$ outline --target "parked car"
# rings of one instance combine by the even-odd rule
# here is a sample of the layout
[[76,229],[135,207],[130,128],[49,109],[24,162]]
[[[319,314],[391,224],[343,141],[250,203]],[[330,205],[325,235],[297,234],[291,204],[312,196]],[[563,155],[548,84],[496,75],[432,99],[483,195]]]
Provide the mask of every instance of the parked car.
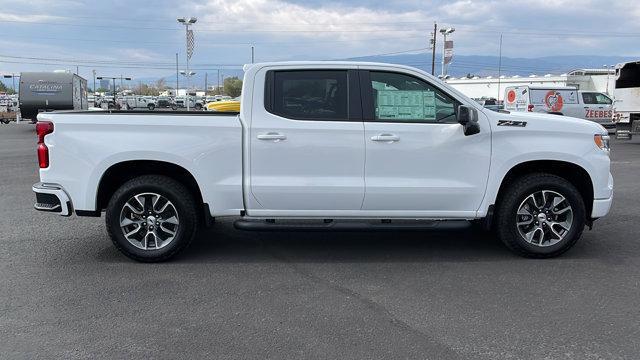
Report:
[[150,96],[132,95],[130,96],[126,96],[119,99],[121,105],[121,109],[126,110],[147,109],[151,111],[155,109],[156,105],[156,101],[154,97]]
[[[191,109],[198,110],[198,111],[203,110],[204,106],[203,99],[197,98],[199,97],[189,96],[189,101],[190,101],[189,105]],[[176,106],[179,108],[186,108],[186,97],[184,96],[179,96],[175,98]]]
[[609,213],[613,191],[607,131],[595,122],[547,114],[523,112],[499,113],[487,109],[425,72],[407,66],[351,62],[258,63],[246,68],[241,114],[208,112],[202,113],[57,112],[40,114],[37,127],[40,182],[32,186],[36,196],[35,209],[64,215],[105,216],[107,231],[116,247],[126,255],[140,261],[162,261],[174,256],[191,242],[199,225],[210,225],[214,217],[236,216],[235,227],[242,230],[394,230],[462,226],[469,220],[486,229],[492,229],[508,248],[520,255],[539,258],[557,256],[574,246],[585,227]]
[[170,108],[173,110],[177,110],[178,107],[174,98],[169,96],[158,96],[156,99],[155,107],[158,108]]
[[17,109],[14,105],[14,101],[10,96],[5,93],[0,93],[0,122],[4,124],[8,124],[12,121],[17,121]]
[[482,98],[480,99],[476,99],[476,100],[479,104],[485,108],[495,111],[498,111],[503,110],[503,106],[497,99],[493,98]]
[[240,112],[240,96],[231,100],[211,102],[205,105],[205,110],[209,111],[226,112]]
[[612,100],[606,94],[592,91],[581,91],[571,87],[556,87],[536,86],[522,85],[524,86],[507,87],[505,90],[505,110],[510,111],[518,111],[539,112],[551,114],[562,115],[594,121],[608,129],[614,130],[613,113]]

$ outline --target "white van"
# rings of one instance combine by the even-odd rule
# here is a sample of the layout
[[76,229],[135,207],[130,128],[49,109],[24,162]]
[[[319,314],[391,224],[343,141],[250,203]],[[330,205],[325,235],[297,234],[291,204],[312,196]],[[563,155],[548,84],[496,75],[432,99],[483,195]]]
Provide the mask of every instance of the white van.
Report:
[[615,124],[613,118],[612,99],[605,94],[599,92],[589,91],[580,91],[572,87],[550,87],[522,85],[523,86],[506,87],[505,92],[504,102],[506,111],[519,111],[540,112],[574,117],[594,121],[611,130],[615,129]]

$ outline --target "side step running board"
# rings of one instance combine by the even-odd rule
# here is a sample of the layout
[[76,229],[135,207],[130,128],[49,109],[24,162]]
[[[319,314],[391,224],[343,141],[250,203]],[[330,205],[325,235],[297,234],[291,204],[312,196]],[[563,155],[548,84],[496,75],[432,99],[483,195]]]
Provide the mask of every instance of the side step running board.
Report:
[[328,219],[321,222],[310,220],[305,221],[295,220],[275,220],[271,219],[263,220],[253,220],[241,219],[234,222],[234,227],[239,230],[248,231],[299,231],[303,232],[324,231],[410,231],[433,230],[446,230],[463,229],[469,227],[469,222],[465,220],[429,220],[417,221],[395,220],[361,220],[357,221],[349,220],[336,221]]

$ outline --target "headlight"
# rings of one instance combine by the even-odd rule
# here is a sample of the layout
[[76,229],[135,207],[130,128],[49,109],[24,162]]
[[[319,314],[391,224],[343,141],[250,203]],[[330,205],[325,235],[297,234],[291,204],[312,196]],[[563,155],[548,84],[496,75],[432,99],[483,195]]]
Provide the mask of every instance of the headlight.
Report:
[[610,149],[610,139],[609,135],[596,134],[595,136],[594,134],[594,141],[597,147],[601,149],[602,150],[609,151]]

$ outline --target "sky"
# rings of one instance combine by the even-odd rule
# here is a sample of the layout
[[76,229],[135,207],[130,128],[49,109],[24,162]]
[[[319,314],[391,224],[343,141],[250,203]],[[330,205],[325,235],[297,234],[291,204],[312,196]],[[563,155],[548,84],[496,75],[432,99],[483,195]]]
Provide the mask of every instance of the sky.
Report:
[[380,54],[426,52],[434,21],[441,27],[453,27],[457,30],[449,37],[455,42],[455,53],[465,55],[498,55],[500,38],[503,34],[502,56],[529,58],[564,55],[609,55],[640,56],[640,3],[634,0],[583,0],[579,1],[559,0],[454,0],[446,1],[410,0],[332,1],[310,0],[207,0],[157,1],[117,0],[102,1],[58,0],[0,0],[0,73],[16,73],[21,71],[78,70],[83,77],[91,79],[93,69],[100,76],[129,76],[135,79],[167,76],[175,73],[175,53],[183,64],[185,57],[185,27],[176,22],[176,16],[195,16],[199,21],[193,26],[196,44],[191,62],[196,72],[215,72],[219,69],[240,69],[242,64],[251,62],[251,45],[255,48],[255,61],[300,60],[330,60]]

